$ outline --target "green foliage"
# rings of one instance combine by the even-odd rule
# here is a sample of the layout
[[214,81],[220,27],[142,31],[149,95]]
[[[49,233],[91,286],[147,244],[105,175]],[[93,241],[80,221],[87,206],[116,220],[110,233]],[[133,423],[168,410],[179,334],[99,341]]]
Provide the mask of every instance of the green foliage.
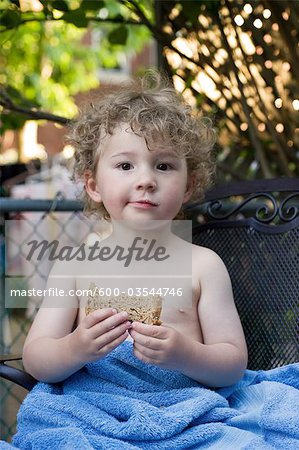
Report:
[[73,101],[70,96],[97,86],[98,82],[96,75],[97,63],[96,53],[81,43],[84,31],[80,31],[74,25],[63,22],[48,23],[40,22],[29,22],[14,30],[7,35],[2,34],[1,59],[4,69],[1,75],[1,84],[5,85],[9,83],[11,87],[21,92],[28,100],[40,105],[43,109],[51,111],[56,114],[61,114],[70,117],[77,112]]
[[196,0],[191,1],[187,0],[183,2],[182,3],[182,11],[187,21],[189,21],[194,25],[198,24],[198,20],[197,18],[202,8],[202,2],[196,1]]
[[128,33],[128,32],[127,28],[123,25],[120,26],[114,29],[109,33],[108,38],[109,42],[113,45],[117,44],[121,45],[125,45],[127,41]]
[[[6,94],[15,105],[30,108],[37,108],[70,118],[76,114],[77,110],[73,98],[77,93],[87,91],[99,85],[98,68],[112,68],[120,66],[122,58],[140,50],[150,37],[150,32],[144,27],[137,27],[121,23],[117,25],[96,20],[100,11],[115,20],[124,21],[124,17],[129,17],[129,12],[118,1],[64,0],[39,0],[43,7],[39,11],[21,10],[19,1],[0,0],[0,46],[0,62],[2,69],[0,76],[0,82]],[[15,112],[7,112],[3,116],[2,130],[23,126],[24,118],[16,117]],[[86,45],[82,42],[88,27],[97,37],[93,46]],[[17,97],[16,92],[22,92],[22,96]]]
[[54,0],[53,2],[52,0],[52,5],[53,9],[56,9],[60,11],[65,11],[63,12],[69,11],[69,7],[67,2],[63,0]]
[[100,0],[82,0],[80,7],[83,11],[97,11],[105,6],[105,2]]
[[65,12],[62,17],[62,18],[65,22],[70,23],[74,25],[79,28],[86,28],[88,24],[88,20],[82,10],[78,9],[75,10],[66,12]]
[[[298,175],[298,94],[298,25],[299,7],[297,2],[270,2],[266,0],[242,2],[238,0],[63,0],[39,0],[40,10],[21,10],[19,0],[0,0],[1,43],[0,63],[3,68],[0,79],[6,93],[16,105],[26,106],[26,101],[31,102],[38,108],[69,117],[75,115],[74,94],[98,86],[98,68],[117,68],[131,55],[141,50],[152,36],[157,41],[162,52],[163,70],[173,77],[174,84],[193,107],[214,118],[219,135],[218,165],[226,179]],[[6,102],[4,128],[21,126],[23,121],[10,111],[10,106]],[[92,34],[92,47],[83,45],[82,39],[88,29]],[[17,91],[23,93],[18,98]]]

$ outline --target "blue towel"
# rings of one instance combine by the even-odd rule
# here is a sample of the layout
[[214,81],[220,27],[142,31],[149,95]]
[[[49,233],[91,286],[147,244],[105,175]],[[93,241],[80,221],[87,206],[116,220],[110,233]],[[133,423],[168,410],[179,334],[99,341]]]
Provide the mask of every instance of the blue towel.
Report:
[[18,414],[18,429],[11,446],[3,443],[3,449],[10,448],[47,450],[52,449],[105,449],[109,450],[162,449],[248,449],[299,449],[299,363],[268,371],[246,371],[244,378],[232,387],[213,390],[205,387],[178,372],[166,370],[140,361],[133,354],[132,343],[125,342],[103,359],[87,365],[60,385],[38,383],[25,399]]

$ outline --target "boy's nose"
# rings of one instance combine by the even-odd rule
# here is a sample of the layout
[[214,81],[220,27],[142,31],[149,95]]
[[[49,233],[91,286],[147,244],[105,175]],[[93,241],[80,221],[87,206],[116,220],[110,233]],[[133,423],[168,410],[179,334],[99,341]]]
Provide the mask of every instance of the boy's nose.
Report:
[[136,188],[139,190],[147,190],[152,191],[156,189],[157,188],[157,184],[153,173],[146,171],[146,172],[141,173],[136,182]]

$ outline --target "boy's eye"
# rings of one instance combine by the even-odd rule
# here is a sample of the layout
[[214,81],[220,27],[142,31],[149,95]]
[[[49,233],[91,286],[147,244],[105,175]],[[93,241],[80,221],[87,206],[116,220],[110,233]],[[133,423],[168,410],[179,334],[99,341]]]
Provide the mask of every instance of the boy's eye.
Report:
[[131,163],[127,162],[123,162],[125,163],[121,163],[116,166],[119,168],[120,168],[125,171],[128,170],[130,170],[132,167]]
[[161,163],[157,165],[158,170],[165,171],[166,171],[171,168],[169,164],[167,163]]

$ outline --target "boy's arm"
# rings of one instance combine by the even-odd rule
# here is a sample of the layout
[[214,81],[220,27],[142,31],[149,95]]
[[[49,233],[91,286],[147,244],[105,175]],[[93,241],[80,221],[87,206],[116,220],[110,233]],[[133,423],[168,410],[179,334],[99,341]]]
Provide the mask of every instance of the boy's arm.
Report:
[[[74,362],[74,355],[70,353],[69,344],[69,335],[72,330],[77,316],[78,308],[78,301],[76,297],[70,297],[69,295],[53,296],[46,295],[30,329],[24,344],[23,353],[23,363],[26,370],[39,380],[48,382],[55,381],[59,381],[81,367]],[[75,278],[67,277],[59,278],[65,271],[65,267],[59,261],[53,267],[49,275],[45,291],[49,293],[52,287],[57,293],[60,289],[65,295],[69,293],[71,289],[75,289]]]
[[59,262],[54,267],[48,279],[47,288],[55,287],[63,290],[65,294],[61,299],[46,297],[35,318],[25,342],[23,350],[23,361],[25,369],[38,380],[46,382],[60,382],[81,368],[87,363],[103,357],[127,338],[127,330],[130,324],[125,315],[109,308],[97,311],[85,317],[78,326],[74,327],[78,312],[78,297],[67,295],[71,290],[75,290],[75,277],[69,277],[57,278],[56,275],[65,273]]
[[47,308],[41,307],[38,312],[35,318],[25,342],[23,350],[23,363],[26,370],[28,372],[40,381],[49,382],[57,382],[61,381],[82,367],[84,363],[76,360],[76,354],[70,350],[70,335],[77,313],[77,308]]
[[193,341],[185,347],[185,368],[183,372],[187,375],[206,385],[216,387],[231,385],[241,378],[247,365],[247,347],[241,323],[234,301],[231,283],[227,270],[222,260],[212,250],[204,249],[198,260],[198,271],[200,275],[201,293],[198,305],[198,312],[203,338],[203,344]]
[[[213,252],[207,249],[202,249],[197,259],[195,254],[194,267],[201,285],[201,293],[198,305],[198,313],[203,336],[203,344],[169,327],[151,327],[147,328],[142,324],[133,323],[133,327],[138,333],[131,332],[132,336],[137,339],[138,356],[143,360],[163,367],[177,370],[205,385],[212,387],[218,387],[232,385],[242,377],[247,364],[247,352],[245,339],[239,317],[234,303],[230,279],[226,267],[220,258]],[[144,351],[144,345],[147,347]]]

